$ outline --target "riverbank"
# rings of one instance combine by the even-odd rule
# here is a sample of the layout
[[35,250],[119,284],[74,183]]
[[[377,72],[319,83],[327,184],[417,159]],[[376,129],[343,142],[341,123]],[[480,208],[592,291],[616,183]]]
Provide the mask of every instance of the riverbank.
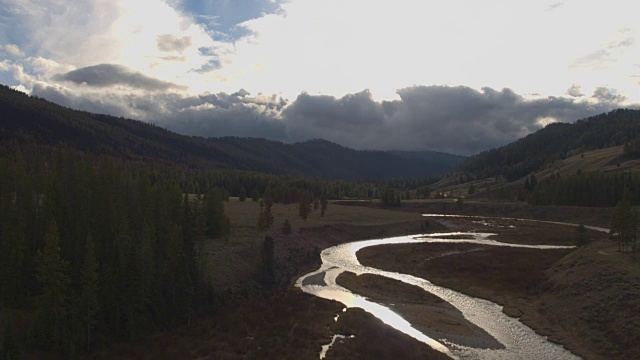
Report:
[[[640,347],[637,343],[640,332],[640,277],[634,264],[622,254],[617,253],[605,234],[589,231],[590,244],[577,250],[538,250],[485,247],[467,244],[423,244],[389,245],[366,248],[357,253],[362,264],[386,270],[409,274],[428,279],[436,284],[504,305],[504,312],[508,315],[520,318],[523,323],[586,359],[631,359],[640,357]],[[574,241],[575,228],[550,224],[485,222],[477,220],[453,219],[448,218],[446,222],[457,230],[479,230],[497,233],[496,240],[518,243],[533,243],[559,245]],[[380,290],[386,293],[403,293],[402,288],[389,285]],[[353,290],[359,293],[363,286],[357,286]]]

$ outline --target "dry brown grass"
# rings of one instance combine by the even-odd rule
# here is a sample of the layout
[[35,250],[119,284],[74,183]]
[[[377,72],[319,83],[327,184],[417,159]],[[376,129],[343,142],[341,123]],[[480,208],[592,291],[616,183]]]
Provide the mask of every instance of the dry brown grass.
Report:
[[260,249],[265,236],[276,236],[280,234],[283,223],[287,218],[292,225],[292,233],[291,237],[293,241],[301,228],[320,227],[326,225],[348,224],[366,226],[399,223],[413,220],[421,221],[420,214],[389,210],[370,207],[343,206],[330,202],[324,217],[320,215],[320,210],[313,210],[305,222],[298,214],[298,204],[273,204],[272,211],[274,222],[271,228],[262,232],[258,231],[257,225],[260,209],[259,204],[248,199],[243,202],[234,197],[225,203],[225,213],[229,216],[231,223],[231,234],[228,240],[220,239],[211,239],[202,244],[201,250],[202,260],[206,267],[209,280],[219,288],[228,289],[244,286],[256,276],[259,270]]
[[636,173],[640,172],[640,160],[627,158],[623,158],[623,146],[618,146],[603,149],[588,151],[581,154],[570,157],[557,162],[547,169],[537,173],[536,177],[540,180],[547,178],[550,174],[558,173],[562,176],[574,175],[579,171],[584,173],[591,172],[617,173],[624,172],[631,172]]

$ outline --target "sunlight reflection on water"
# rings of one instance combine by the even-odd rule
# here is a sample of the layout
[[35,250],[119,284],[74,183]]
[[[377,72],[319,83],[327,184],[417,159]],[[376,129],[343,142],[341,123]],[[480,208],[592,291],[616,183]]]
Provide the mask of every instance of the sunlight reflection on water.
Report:
[[[542,249],[554,249],[573,248],[569,246],[529,245],[502,243],[488,238],[492,233],[451,232],[410,236],[406,236],[353,242],[328,248],[321,252],[323,264],[320,269],[300,277],[295,284],[306,292],[322,298],[339,301],[348,308],[360,308],[372,314],[385,323],[406,334],[453,358],[474,359],[575,359],[579,358],[558,345],[550,342],[517,320],[502,313],[502,307],[492,302],[471,297],[444,287],[436,286],[427,280],[409,275],[385,271],[361,265],[356,256],[357,251],[366,247],[387,244],[416,243],[469,243],[496,246]],[[448,302],[461,311],[466,319],[482,328],[503,345],[505,349],[480,349],[461,346],[445,339],[434,340],[414,328],[410,323],[387,307],[371,301],[336,284],[337,275],[345,271],[360,274],[367,273],[383,276],[418,286]],[[317,277],[324,273],[324,285],[314,284],[304,284],[305,279],[313,276]],[[465,239],[452,238],[465,236]]]

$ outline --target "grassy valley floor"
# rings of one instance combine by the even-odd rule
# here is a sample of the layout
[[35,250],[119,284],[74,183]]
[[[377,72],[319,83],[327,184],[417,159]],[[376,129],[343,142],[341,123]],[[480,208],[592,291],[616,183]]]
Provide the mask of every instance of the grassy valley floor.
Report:
[[[328,352],[326,359],[441,359],[444,355],[411,338],[396,331],[365,312],[355,309],[342,312],[343,305],[305,294],[293,286],[296,278],[320,265],[319,252],[326,247],[350,241],[427,232],[450,231],[436,221],[422,218],[418,210],[409,205],[410,212],[381,209],[366,203],[359,206],[331,204],[324,218],[316,210],[305,222],[297,216],[297,205],[274,204],[274,227],[265,233],[257,230],[258,203],[233,199],[225,205],[233,227],[229,241],[218,239],[202,244],[201,253],[209,268],[210,280],[229,297],[227,304],[210,316],[180,327],[157,333],[141,342],[133,344],[127,343],[100,349],[86,358],[195,359],[318,359],[322,345],[329,343],[333,334],[354,335],[353,338],[338,339]],[[357,254],[362,263],[382,269],[412,274],[465,293],[505,305],[505,314],[518,317],[529,326],[587,359],[640,358],[638,339],[640,335],[640,270],[637,262],[630,261],[627,254],[619,254],[604,234],[589,231],[590,245],[574,250],[549,250],[505,249],[474,245],[448,245],[436,244],[379,246],[364,249]],[[464,319],[456,309],[438,298],[406,284],[372,275],[343,274],[337,278],[340,284],[381,303],[392,304],[392,308],[433,338],[446,338],[472,346],[501,347],[489,335]],[[469,221],[446,219],[453,229],[497,232],[496,240],[519,243],[573,244],[575,228],[548,224],[473,219]],[[269,290],[260,284],[260,249],[265,235],[274,237],[277,285]],[[281,235],[279,229],[286,218],[293,224],[293,234]],[[461,251],[456,255],[437,257],[454,250]]]

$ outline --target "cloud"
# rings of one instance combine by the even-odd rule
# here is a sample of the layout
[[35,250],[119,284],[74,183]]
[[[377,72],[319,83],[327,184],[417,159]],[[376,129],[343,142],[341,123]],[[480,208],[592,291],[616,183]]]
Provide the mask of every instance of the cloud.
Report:
[[594,90],[592,97],[600,101],[603,101],[611,103],[619,103],[623,102],[626,98],[624,95],[618,94],[613,90],[606,87],[599,87]]
[[99,87],[77,88],[39,82],[31,90],[32,95],[44,98],[71,108],[97,113],[103,113],[148,121],[183,134],[210,137],[230,136],[257,137],[286,141],[287,137],[280,115],[287,102],[277,95],[268,96],[260,94],[253,96],[245,91],[241,90],[234,94],[220,93],[213,94],[189,95],[179,92],[142,91],[127,89],[107,89]]
[[188,36],[184,36],[182,37],[171,34],[162,34],[157,37],[157,45],[159,50],[165,52],[174,52],[181,53],[192,45],[192,38]]
[[135,72],[121,65],[109,64],[101,64],[82,68],[54,76],[54,80],[71,82],[77,84],[85,84],[92,87],[96,87],[100,88],[118,86],[126,86],[131,88],[155,91],[185,88],[175,84],[150,77],[139,72]]
[[576,84],[573,84],[566,92],[566,94],[571,96],[574,97],[581,97],[585,95],[581,92],[581,86]]
[[[229,93],[224,92],[192,94],[182,91],[174,85],[117,65],[101,64],[62,73],[54,77],[59,83],[35,80],[30,93],[72,108],[144,120],[183,134],[211,137],[229,136],[260,137],[287,142],[302,141],[314,138],[323,138],[342,145],[358,149],[397,150],[431,150],[468,155],[509,143],[529,134],[552,122],[570,122],[620,107],[625,98],[615,90],[604,87],[597,88],[591,97],[579,99],[583,94],[579,85],[574,84],[566,92],[572,97],[552,97],[528,99],[508,88],[498,90],[488,87],[478,90],[464,86],[412,86],[397,90],[398,100],[378,102],[367,89],[340,97],[301,93],[292,102],[278,95],[252,94],[244,89]],[[44,62],[43,67],[55,66]]]
[[6,44],[1,48],[5,51],[4,52],[14,57],[22,57],[26,55],[24,53],[17,44]]
[[564,2],[557,2],[559,3],[550,4],[545,10],[546,12],[550,12],[557,9],[562,7],[564,6]]
[[610,63],[614,61],[612,55],[609,51],[604,49],[602,49],[593,51],[588,54],[578,58],[570,66],[570,68],[577,68],[581,67],[592,68],[603,68]]
[[615,34],[613,40],[609,41],[607,45],[600,49],[592,51],[587,54],[576,59],[569,67],[574,69],[582,67],[586,68],[602,70],[616,63],[620,63],[620,60],[625,58],[634,56],[633,52],[629,54],[633,49],[636,42],[634,36],[628,36],[629,33],[633,33],[631,29],[621,29]]
[[478,91],[468,87],[426,86],[415,86],[397,90],[401,100],[389,102],[375,102],[366,91],[340,98],[302,94],[282,113],[291,140],[301,140],[313,137],[324,138],[348,146],[361,149],[395,149],[406,150],[427,149],[467,155],[506,144],[537,130],[550,122],[570,122],[616,108],[619,98],[608,96],[604,92],[592,102],[575,100],[561,97],[527,100],[509,89],[497,91],[488,87]]
[[609,48],[621,48],[630,47],[634,45],[635,43],[635,38],[631,37],[615,42],[611,43],[609,46]]
[[145,120],[184,134],[208,137],[230,136],[259,137],[288,142],[322,138],[357,149],[398,150],[433,150],[465,155],[469,155],[512,142],[552,122],[570,122],[617,108],[624,97],[613,90],[602,87],[597,89],[591,98],[579,101],[571,98],[553,97],[529,100],[509,89],[496,90],[486,87],[480,91],[464,86],[413,86],[398,90],[399,101],[376,101],[368,90],[339,97],[302,93],[293,101],[288,101],[277,95],[251,94],[243,89],[231,94],[222,92],[191,95],[175,92],[118,89],[114,91],[97,86],[76,88],[38,82],[30,93],[73,108]]

